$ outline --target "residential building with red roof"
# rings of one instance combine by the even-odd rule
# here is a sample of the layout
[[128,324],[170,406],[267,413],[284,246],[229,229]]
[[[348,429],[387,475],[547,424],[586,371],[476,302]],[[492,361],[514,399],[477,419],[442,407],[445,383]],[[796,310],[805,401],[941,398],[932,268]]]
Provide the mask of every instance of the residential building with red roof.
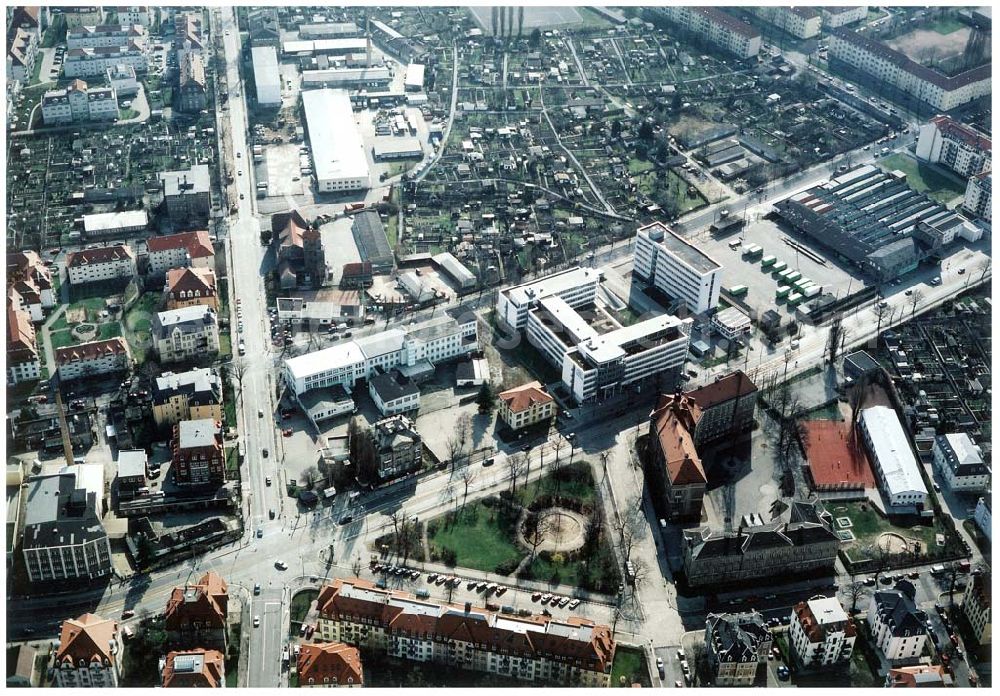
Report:
[[561,619],[543,616],[515,617],[473,607],[468,602],[462,607],[417,599],[407,592],[377,588],[367,580],[338,578],[323,587],[317,600],[318,615],[317,636],[321,641],[346,643],[360,648],[382,652],[397,658],[443,664],[450,667],[494,673],[527,681],[569,686],[608,687],[616,644],[610,628],[580,617]]
[[167,310],[196,305],[206,305],[218,312],[218,303],[216,277],[213,270],[202,268],[175,268],[169,270],[166,275],[165,297]]
[[651,458],[647,469],[655,490],[662,496],[666,506],[668,520],[700,520],[707,479],[703,465],[695,446],[693,435],[702,416],[701,408],[690,396],[682,394],[662,396],[650,419],[649,442],[648,452]]
[[554,418],[556,411],[556,404],[554,398],[546,392],[540,382],[534,381],[499,393],[499,417],[514,431]]
[[7,43],[7,65],[10,72],[9,78],[24,83],[28,82],[32,76],[38,53],[39,37],[36,31],[17,27],[8,30]]
[[108,69],[122,64],[130,66],[138,72],[145,72],[148,67],[148,52],[144,44],[133,41],[124,46],[110,46],[91,48],[77,48],[67,50],[62,72],[66,78],[87,77],[104,77]]
[[987,63],[950,76],[917,62],[886,44],[845,27],[832,29],[829,35],[829,54],[831,66],[842,66],[846,70],[855,70],[874,83],[895,88],[939,112],[948,112],[963,104],[991,94],[991,64]]
[[7,366],[7,385],[13,385],[26,381],[36,380],[40,378],[40,364],[35,330],[28,313],[8,301],[7,306],[6,328],[7,338],[6,358]]
[[920,128],[915,154],[919,160],[946,166],[965,179],[991,169],[991,141],[990,137],[965,124],[959,122],[947,116],[936,116]]
[[65,263],[70,285],[116,280],[130,281],[137,274],[136,257],[132,249],[128,245],[121,244],[109,246],[89,248],[67,254]]
[[122,24],[105,24],[101,25],[85,25],[68,30],[66,36],[67,49],[127,46],[131,43],[146,45],[149,39],[148,32],[143,26]]
[[697,404],[701,412],[694,435],[695,444],[700,445],[722,438],[734,436],[753,428],[757,391],[757,387],[743,371],[738,370],[707,385],[684,393]]
[[211,649],[198,648],[193,650],[172,651],[167,654],[161,669],[162,687],[167,688],[223,688],[225,684],[225,668],[223,652]]
[[147,243],[148,261],[147,274],[155,276],[163,276],[170,268],[200,268],[214,270],[214,248],[207,231],[200,230],[148,238]]
[[53,683],[57,688],[118,688],[121,675],[121,659],[123,647],[118,625],[116,621],[88,613],[76,619],[70,619],[63,622],[59,643],[55,653]]
[[186,646],[195,645],[218,649],[225,652],[227,643],[228,585],[220,576],[213,572],[207,572],[194,584],[174,588],[164,613],[165,625],[169,640],[172,644]]
[[89,377],[129,370],[132,364],[132,357],[128,343],[124,338],[116,337],[111,339],[95,341],[78,345],[59,348],[55,349],[55,360],[61,381],[68,381],[84,377]]
[[891,669],[886,673],[885,688],[931,688],[954,687],[954,680],[942,665],[915,665],[917,666],[902,667]]
[[32,321],[38,322],[43,320],[45,310],[55,307],[57,303],[53,289],[52,272],[44,263],[36,252],[28,250],[7,254],[7,276],[8,298],[12,299],[11,294],[16,293],[17,304],[30,314]]
[[842,490],[862,490],[876,487],[876,480],[866,453],[862,438],[856,433],[852,434],[850,424],[844,421],[822,420],[807,420],[802,423],[802,439],[807,465],[807,472],[812,488],[819,491]]
[[172,449],[172,463],[174,471],[175,482],[180,485],[222,484],[225,480],[225,457],[221,422],[208,418],[194,420],[183,420],[173,426]]
[[315,644],[302,644],[297,660],[298,683],[300,687],[345,687],[350,688],[363,686],[363,669],[360,653],[357,648],[343,643],[330,642]]
[[793,607],[789,632],[789,642],[798,664],[807,669],[827,668],[848,662],[853,652],[857,632],[853,619],[849,617],[836,597],[815,597],[807,601],[800,602]]
[[695,35],[742,60],[756,57],[761,50],[761,34],[756,29],[720,8],[705,6],[696,7],[671,5],[658,8],[653,12],[691,34]]

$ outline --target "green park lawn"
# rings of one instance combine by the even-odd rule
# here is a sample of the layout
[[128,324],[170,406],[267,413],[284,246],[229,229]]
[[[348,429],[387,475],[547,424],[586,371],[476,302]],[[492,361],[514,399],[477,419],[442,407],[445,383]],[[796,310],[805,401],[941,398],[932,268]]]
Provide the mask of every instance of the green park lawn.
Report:
[[942,203],[947,203],[964,194],[965,188],[956,181],[938,171],[934,167],[920,163],[912,157],[898,152],[881,160],[880,165],[883,170],[887,171],[900,170],[906,174],[908,185],[916,191],[924,193],[931,198]]

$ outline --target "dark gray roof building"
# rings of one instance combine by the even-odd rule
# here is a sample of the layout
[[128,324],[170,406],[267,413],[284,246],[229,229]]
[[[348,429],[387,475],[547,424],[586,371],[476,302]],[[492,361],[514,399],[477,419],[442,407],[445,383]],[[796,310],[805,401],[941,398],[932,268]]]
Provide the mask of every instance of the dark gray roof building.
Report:
[[377,213],[370,211],[366,211],[356,215],[352,225],[352,231],[362,262],[371,262],[374,273],[387,273],[391,271],[394,263],[394,259],[383,223]]

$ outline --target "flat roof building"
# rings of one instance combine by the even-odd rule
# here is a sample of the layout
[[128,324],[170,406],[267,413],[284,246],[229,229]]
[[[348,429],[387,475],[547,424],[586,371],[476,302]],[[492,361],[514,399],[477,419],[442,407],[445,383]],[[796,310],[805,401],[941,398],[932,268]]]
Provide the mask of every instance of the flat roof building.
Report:
[[112,237],[118,237],[146,230],[148,226],[148,216],[145,210],[137,210],[87,214],[83,216],[83,223],[84,227],[83,236],[87,239],[96,239]]
[[255,46],[251,50],[257,102],[260,106],[272,107],[281,105],[281,78],[279,72],[277,53],[274,46]]
[[302,83],[304,88],[328,87],[328,88],[347,87],[355,89],[367,88],[376,89],[386,89],[393,78],[389,68],[378,67],[364,68],[335,68],[311,70],[303,70],[302,75]]
[[302,92],[302,96],[317,185],[320,192],[336,192],[368,189],[371,184],[369,165],[363,142],[356,123],[349,95],[343,90],[317,89]]
[[562,299],[571,307],[578,307],[592,302],[596,296],[600,273],[593,269],[577,267],[546,276],[540,279],[502,290],[498,295],[497,304],[497,314],[509,327],[520,330],[526,327],[529,310],[537,305],[538,301],[545,297],[553,295]]
[[928,494],[908,437],[895,412],[887,406],[875,406],[862,410],[860,420],[860,427],[878,478],[879,485],[887,500],[889,513],[903,513],[915,511],[922,514],[933,514],[928,507]]
[[662,223],[656,222],[637,229],[634,256],[634,271],[636,275],[671,297],[682,300],[690,311],[700,314],[717,306],[721,287],[722,266],[712,258],[679,236]]
[[404,81],[404,87],[406,91],[418,92],[423,90],[424,86],[425,66],[419,63],[411,63],[407,66]]

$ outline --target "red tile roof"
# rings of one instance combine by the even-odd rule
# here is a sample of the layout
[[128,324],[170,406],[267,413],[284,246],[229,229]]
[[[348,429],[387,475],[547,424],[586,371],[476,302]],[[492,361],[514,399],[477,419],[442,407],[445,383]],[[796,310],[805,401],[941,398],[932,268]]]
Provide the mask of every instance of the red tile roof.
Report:
[[56,349],[55,354],[56,363],[60,365],[68,362],[94,360],[109,354],[129,354],[128,346],[124,338],[117,337],[109,339]]
[[357,648],[341,643],[303,644],[297,661],[298,679],[300,686],[325,683],[345,685],[351,684],[361,686],[363,682],[363,670],[360,654]]
[[693,432],[702,414],[700,407],[692,398],[686,395],[664,395],[652,415],[653,425],[667,470],[667,477],[673,486],[705,484],[707,480],[704,469],[693,440]]
[[36,334],[28,313],[8,304],[7,311],[7,359],[10,364],[19,364],[38,359]]
[[[166,657],[162,678],[164,688],[219,688],[223,686],[225,675],[223,654],[217,650],[199,648],[190,650],[169,652]],[[187,656],[194,655],[202,657],[202,669],[198,671],[176,671],[175,666],[175,659],[179,656]]]
[[207,231],[201,230],[181,233],[151,238],[147,240],[147,248],[150,253],[175,249],[184,248],[192,259],[214,256],[214,250]]
[[216,280],[214,270],[203,268],[176,268],[167,270],[166,281],[167,292],[173,294],[183,292],[199,291],[202,297],[211,297],[215,295],[216,289]]
[[714,407],[725,403],[735,398],[744,396],[756,392],[757,388],[747,375],[740,370],[738,370],[712,383],[691,391],[686,392],[685,395],[690,397],[698,404],[702,411],[706,411]]
[[95,662],[113,664],[116,658],[115,654],[111,652],[111,643],[116,640],[118,628],[117,622],[88,613],[76,619],[70,619],[63,622],[56,658],[57,665],[69,663],[76,667],[82,659],[87,663]]
[[947,116],[935,116],[931,120],[948,139],[957,140],[972,148],[985,151],[991,150],[991,141],[990,137],[978,132],[974,129]]
[[227,614],[228,600],[228,586],[222,578],[213,572],[207,572],[196,584],[174,588],[164,613],[166,630],[175,630],[185,627],[193,621],[205,622],[213,628],[224,628]]
[[852,438],[849,423],[829,420],[808,420],[803,422],[803,442],[810,475],[815,488],[875,488],[876,482],[860,437]]
[[544,404],[554,401],[553,397],[546,392],[539,381],[535,381],[499,393],[499,397],[509,408],[515,414],[529,409],[536,404]]
[[126,245],[112,245],[114,246],[88,248],[77,252],[72,252],[67,255],[66,264],[67,268],[92,264],[109,263],[128,258],[135,258],[133,251]]

